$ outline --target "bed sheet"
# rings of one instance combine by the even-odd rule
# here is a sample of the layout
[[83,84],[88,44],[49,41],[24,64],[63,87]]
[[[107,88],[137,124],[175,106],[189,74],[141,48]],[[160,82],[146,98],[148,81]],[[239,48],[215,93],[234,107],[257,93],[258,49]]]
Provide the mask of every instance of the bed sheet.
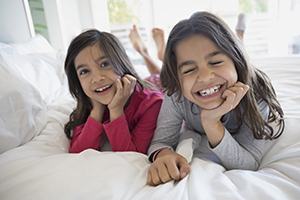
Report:
[[[260,64],[260,68],[268,73],[271,78],[285,112],[286,124],[286,129],[280,139],[266,143],[267,147],[259,171],[235,170],[226,170],[221,165],[205,159],[207,155],[199,149],[194,150],[197,157],[191,158],[191,173],[181,181],[174,181],[155,187],[146,185],[147,172],[150,165],[146,155],[133,152],[100,152],[93,150],[86,150],[79,154],[68,154],[70,142],[64,134],[63,127],[68,118],[70,113],[75,106],[75,102],[68,92],[67,86],[63,85],[56,100],[47,107],[47,123],[42,131],[29,142],[19,147],[6,151],[0,155],[0,199],[6,200],[17,199],[29,200],[38,199],[104,199],[141,200],[170,199],[174,200],[191,199],[274,199],[299,199],[300,193],[300,132],[299,128],[300,120],[300,63],[297,57],[292,64],[287,62],[286,66],[280,65],[278,60],[270,58],[257,60]],[[188,139],[182,146],[189,156],[193,153]],[[285,63],[286,58],[282,58],[281,63]]]

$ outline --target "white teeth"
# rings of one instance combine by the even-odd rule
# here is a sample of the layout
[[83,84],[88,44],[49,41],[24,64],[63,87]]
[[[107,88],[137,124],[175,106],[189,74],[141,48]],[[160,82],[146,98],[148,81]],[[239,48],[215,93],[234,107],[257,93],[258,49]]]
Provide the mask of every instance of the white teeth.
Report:
[[215,86],[209,89],[206,89],[199,92],[201,96],[205,96],[214,94],[214,93],[218,92],[221,86],[219,85],[220,86]]
[[109,86],[104,86],[106,87],[96,89],[97,92],[101,92],[106,89],[110,87],[112,85],[107,85]]

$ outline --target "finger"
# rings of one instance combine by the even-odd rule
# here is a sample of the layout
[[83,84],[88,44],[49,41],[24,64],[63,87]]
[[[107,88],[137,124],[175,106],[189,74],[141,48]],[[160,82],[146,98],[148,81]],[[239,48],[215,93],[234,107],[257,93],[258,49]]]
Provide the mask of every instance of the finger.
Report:
[[190,166],[185,158],[183,158],[183,160],[182,158],[178,164],[180,171],[180,178],[182,179],[186,177],[186,176],[190,171]]
[[236,83],[231,87],[228,88],[228,89],[236,92],[239,91],[245,91],[245,92],[249,90],[249,86],[245,84],[242,83],[242,82],[238,82]]
[[173,161],[166,162],[166,165],[170,179],[179,180],[180,178],[180,174],[178,166],[177,166],[175,161],[171,160]]
[[129,82],[130,84],[128,85],[132,85],[135,86],[136,82],[136,78],[128,74],[127,74],[122,78],[126,78]]
[[[239,86],[235,86],[227,89],[229,91],[224,92],[224,98],[228,98],[230,94],[231,96],[232,94],[234,104],[238,104],[245,95],[249,89],[249,87],[250,86],[246,85],[243,84]],[[228,92],[231,91],[232,93]]]
[[132,94],[135,88],[136,82],[136,78],[130,75],[126,74],[123,78],[122,76],[122,81],[124,85],[124,95],[127,95],[128,96]]
[[135,79],[135,77],[131,75],[127,74],[126,74],[122,77],[125,77],[129,79],[130,80]]
[[222,93],[222,98],[226,98],[227,97],[226,94],[230,94],[231,93],[226,93],[227,90],[231,91],[236,94],[237,94],[237,97],[242,97],[246,94],[249,89],[249,86],[244,84],[240,82],[235,83],[232,87],[227,88],[223,94]]
[[148,181],[149,185],[152,185],[153,186],[161,184],[162,182],[159,176],[157,168],[152,166],[153,164],[150,167],[150,168],[148,172],[149,179]]
[[147,181],[147,185],[155,186],[155,185],[152,180],[152,176],[150,170],[148,170]]
[[225,109],[229,111],[233,109],[233,104],[236,97],[236,93],[231,90],[228,89],[224,91],[222,95],[223,98],[226,99],[223,103],[222,106],[227,108]]
[[[160,179],[159,182],[165,183],[171,181],[172,179],[172,178],[169,173],[168,168],[166,165],[161,165],[157,168],[159,179]],[[173,164],[174,166],[174,163]],[[178,173],[179,175],[179,172]]]
[[238,106],[238,105],[246,93],[248,91],[241,91],[244,89],[239,89],[235,92],[234,92],[231,90],[224,91],[224,92],[223,96],[224,95],[226,99],[223,104],[224,108],[228,109],[228,111],[232,110],[233,109],[237,106]]
[[119,90],[123,88],[123,87],[122,83],[121,78],[117,78],[115,81],[117,88],[117,90]]
[[122,82],[120,78],[118,78],[118,80],[117,78],[115,82],[116,84],[116,94],[117,94],[121,96],[122,95],[123,87]]
[[131,83],[127,75],[126,75],[121,78],[123,79],[121,79],[124,90],[123,91],[125,96],[129,94],[127,94],[128,92],[128,88],[130,88],[130,85]]
[[247,85],[235,85],[233,86],[228,88],[227,90],[231,90],[233,92],[241,94],[245,94],[249,89],[249,86]]

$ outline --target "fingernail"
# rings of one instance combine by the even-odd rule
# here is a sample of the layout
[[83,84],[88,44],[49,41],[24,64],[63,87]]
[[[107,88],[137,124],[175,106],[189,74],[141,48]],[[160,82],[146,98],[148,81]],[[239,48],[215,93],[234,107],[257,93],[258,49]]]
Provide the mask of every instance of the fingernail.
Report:
[[187,174],[184,172],[181,173],[182,178],[186,177]]

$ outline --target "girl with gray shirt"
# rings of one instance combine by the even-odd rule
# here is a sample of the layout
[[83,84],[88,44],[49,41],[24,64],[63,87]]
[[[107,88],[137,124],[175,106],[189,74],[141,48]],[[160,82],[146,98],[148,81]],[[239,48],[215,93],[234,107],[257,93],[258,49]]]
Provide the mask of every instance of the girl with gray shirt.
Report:
[[[223,166],[227,169],[257,170],[261,161],[265,140],[277,139],[282,133],[284,129],[283,111],[277,99],[272,85],[266,74],[255,67],[251,66],[243,49],[240,40],[235,36],[226,23],[216,16],[207,12],[196,12],[188,19],[181,21],[172,29],[167,42],[162,70],[160,75],[162,86],[165,90],[165,96],[158,119],[157,126],[153,139],[148,150],[149,160],[153,162],[150,167],[148,173],[147,184],[156,185],[173,180],[179,180],[185,177],[190,171],[190,166],[184,157],[173,151],[178,143],[183,122],[189,127],[189,131],[196,133],[197,137],[207,137],[207,148],[213,152]],[[275,132],[270,123],[275,121],[279,127]],[[182,132],[183,137],[186,132]]]

